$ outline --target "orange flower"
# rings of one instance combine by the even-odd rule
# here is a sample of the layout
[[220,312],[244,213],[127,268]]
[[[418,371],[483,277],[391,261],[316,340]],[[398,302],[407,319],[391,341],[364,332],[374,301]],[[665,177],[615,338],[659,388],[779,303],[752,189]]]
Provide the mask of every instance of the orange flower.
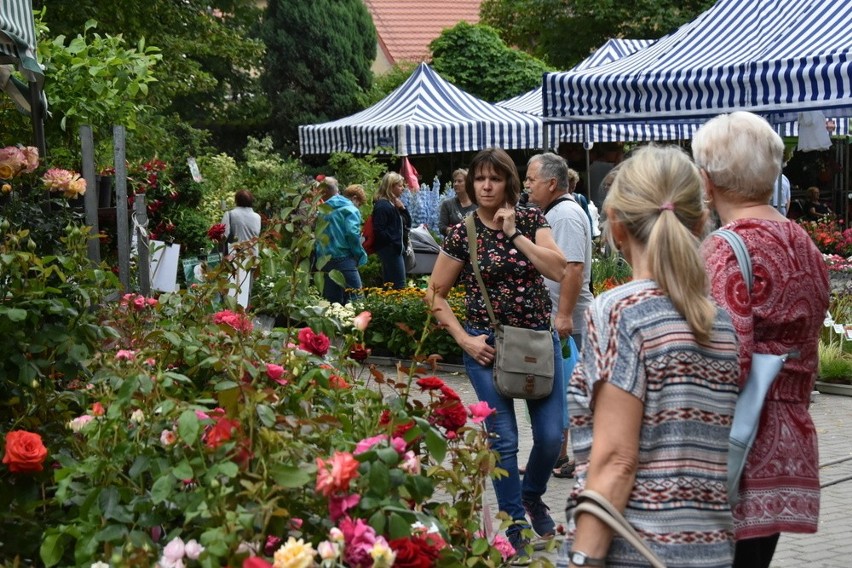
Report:
[[350,483],[358,474],[359,461],[350,453],[346,452],[335,452],[333,456],[327,461],[320,458],[316,458],[317,470],[316,490],[320,493],[327,497],[335,493],[343,491],[348,491]]
[[47,456],[48,452],[42,441],[41,437],[37,434],[21,430],[7,432],[5,454],[1,463],[7,464],[10,471],[16,473],[38,472],[43,470],[43,463]]

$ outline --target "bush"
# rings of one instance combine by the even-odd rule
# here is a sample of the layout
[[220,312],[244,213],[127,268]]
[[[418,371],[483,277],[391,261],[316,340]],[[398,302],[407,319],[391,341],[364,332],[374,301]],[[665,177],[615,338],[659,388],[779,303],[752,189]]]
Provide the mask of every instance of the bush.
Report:
[[[425,289],[409,287],[402,290],[395,290],[375,288],[364,289],[365,297],[353,303],[356,311],[365,310],[371,312],[373,316],[370,329],[365,338],[367,344],[375,353],[407,358],[438,355],[447,362],[457,363],[461,361],[462,351],[453,338],[444,330],[437,326],[428,306],[424,301]],[[460,320],[464,318],[463,293],[455,288],[448,297],[451,306]],[[424,329],[422,337],[417,334]]]

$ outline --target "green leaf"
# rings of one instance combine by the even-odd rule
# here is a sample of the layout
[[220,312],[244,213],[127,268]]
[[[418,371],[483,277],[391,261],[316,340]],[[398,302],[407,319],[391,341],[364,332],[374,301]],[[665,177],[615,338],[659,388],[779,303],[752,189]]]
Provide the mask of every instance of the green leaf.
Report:
[[20,322],[26,320],[27,315],[27,311],[23,309],[17,308],[7,308],[3,307],[5,308],[0,308],[0,316],[4,316],[11,321],[16,322]]
[[221,381],[215,385],[215,391],[223,391],[231,389],[235,389],[239,387],[238,383],[231,381]]
[[236,477],[239,473],[239,469],[237,465],[233,462],[227,461],[228,462],[223,462],[218,465],[219,473],[224,476],[230,478]]
[[48,533],[43,540],[40,549],[40,556],[46,567],[56,566],[60,561],[64,553],[66,536],[64,533],[58,532],[53,533]]
[[152,501],[156,504],[163,502],[170,496],[173,491],[174,485],[174,480],[172,476],[164,475],[157,480],[153,485],[151,489],[151,495]]
[[115,541],[119,541],[123,542],[127,533],[126,528],[120,524],[111,524],[95,534],[95,540],[102,542]]
[[305,486],[312,480],[317,468],[313,466],[301,468],[289,466],[273,466],[270,473],[276,484],[284,488],[297,488]]
[[276,419],[274,412],[269,405],[257,405],[256,410],[259,418],[262,424],[267,427],[271,427],[275,425]]
[[385,523],[386,525],[386,520],[385,516],[381,510],[377,511],[369,518],[368,523],[378,534],[384,533]]
[[143,473],[145,473],[149,468],[150,461],[148,457],[144,455],[140,455],[135,458],[133,465],[128,471],[128,475],[131,479],[135,479]]
[[439,463],[443,461],[446,454],[447,447],[447,443],[444,437],[434,428],[429,428],[426,432],[425,441],[427,449],[432,457]]
[[397,513],[391,513],[389,525],[390,538],[392,539],[403,538],[409,536],[411,531],[411,523],[408,521],[401,515]]
[[472,547],[472,554],[476,556],[483,556],[490,546],[487,539],[482,538],[478,538],[474,540]]
[[198,418],[193,410],[185,410],[180,416],[178,420],[178,432],[182,440],[186,443],[190,445],[194,444],[198,436],[200,428],[200,424]]
[[390,486],[390,481],[389,470],[385,464],[380,462],[375,462],[371,464],[369,476],[369,482],[370,486],[369,490],[372,494],[385,495],[389,492]]
[[195,476],[192,468],[188,461],[185,459],[172,469],[172,473],[176,479],[182,480],[193,479]]

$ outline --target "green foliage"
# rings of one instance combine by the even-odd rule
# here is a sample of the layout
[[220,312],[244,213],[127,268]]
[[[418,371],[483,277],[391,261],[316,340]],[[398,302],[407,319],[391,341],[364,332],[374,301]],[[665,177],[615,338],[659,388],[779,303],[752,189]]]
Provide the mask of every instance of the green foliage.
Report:
[[2,220],[3,240],[0,246],[0,331],[0,391],[4,392],[2,419],[17,415],[13,409],[31,402],[31,393],[38,385],[57,380],[66,383],[86,374],[85,360],[92,356],[97,345],[109,334],[107,329],[101,327],[92,313],[92,308],[102,301],[107,293],[117,288],[117,283],[111,272],[92,265],[85,255],[88,233],[85,227],[68,224],[53,254],[40,256],[28,230],[12,230],[8,221]]
[[[426,292],[422,289],[409,287],[402,290],[393,290],[377,288],[366,289],[364,298],[353,303],[356,312],[363,310],[371,312],[372,316],[371,324],[365,336],[367,346],[377,352],[410,359],[416,355],[424,357],[436,355],[449,362],[458,363],[461,359],[461,349],[446,331],[438,328],[424,299]],[[450,304],[461,320],[463,317],[463,296],[456,290],[449,297]],[[426,329],[421,338],[415,333]]]
[[561,0],[483,0],[481,7],[482,22],[498,29],[503,40],[561,69],[570,69],[611,38],[657,39],[673,31],[713,5],[715,0],[639,0],[632,2],[613,0],[572,0],[568,2]]
[[594,294],[598,295],[605,291],[623,283],[630,279],[632,275],[632,270],[630,266],[622,256],[618,253],[605,254],[595,249],[593,256],[592,273],[592,285]]
[[305,190],[307,177],[304,165],[297,159],[284,157],[273,149],[272,139],[268,136],[261,139],[249,138],[243,152],[245,162],[241,172],[241,185],[251,190],[255,198],[255,209],[266,211],[270,215],[290,205],[289,197],[300,194]]
[[274,139],[278,145],[292,150],[297,147],[297,129],[299,125],[323,122],[351,114],[361,109],[361,101],[372,85],[371,66],[376,54],[376,35],[370,14],[362,0],[319,0],[308,2],[301,0],[269,0],[262,28],[262,36],[267,48],[263,66],[262,82],[273,110],[271,124]]
[[343,189],[349,184],[361,184],[364,188],[370,203],[387,169],[386,163],[378,161],[375,153],[358,158],[350,153],[333,153],[329,158],[328,164]]
[[844,350],[843,346],[839,342],[825,343],[820,340],[819,349],[819,378],[824,381],[848,384],[852,384],[852,356]]
[[503,42],[494,28],[482,24],[472,25],[466,22],[461,22],[452,28],[444,30],[441,35],[430,44],[433,57],[433,68],[445,79],[471,94],[490,102],[495,102],[509,98],[530,90],[541,84],[542,73],[550,70],[546,64],[523,52],[509,47]]
[[187,0],[180,2],[157,0],[136,4],[129,10],[125,4],[108,0],[81,0],[77,2],[50,2],[35,0],[35,7],[49,5],[44,19],[55,34],[74,35],[90,19],[98,20],[98,30],[111,35],[121,34],[131,45],[141,41],[158,48],[167,55],[158,66],[158,83],[152,87],[148,101],[163,117],[176,113],[195,128],[229,128],[225,134],[241,139],[265,119],[267,106],[254,70],[259,69],[264,46],[254,33],[261,12],[255,0]]
[[[104,137],[110,136],[112,124],[121,124],[132,130],[150,108],[145,104],[150,84],[154,82],[153,66],[163,58],[158,48],[147,46],[141,39],[135,48],[128,48],[122,35],[103,35],[93,31],[98,23],[90,19],[83,27],[83,32],[69,41],[63,33],[52,40],[39,42],[39,58],[45,69],[45,75],[51,79],[45,82],[45,90],[52,111],[58,118],[61,129],[76,137],[78,127],[84,124],[91,125],[96,133]],[[41,27],[41,39],[45,40],[49,30]]]

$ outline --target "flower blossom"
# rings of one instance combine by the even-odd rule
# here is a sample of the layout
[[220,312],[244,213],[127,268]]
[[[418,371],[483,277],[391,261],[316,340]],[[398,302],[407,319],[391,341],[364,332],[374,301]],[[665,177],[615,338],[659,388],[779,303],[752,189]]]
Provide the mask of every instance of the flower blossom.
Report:
[[371,550],[370,554],[374,562],[373,564],[373,568],[388,568],[394,565],[396,555],[383,536],[378,536]]
[[183,566],[182,561],[185,555],[185,545],[183,541],[180,537],[175,537],[164,547],[162,557],[160,561],[164,566]]
[[103,416],[105,413],[105,409],[101,402],[94,402],[91,409],[93,415],[96,416]]
[[144,412],[140,409],[136,409],[131,413],[130,420],[137,424],[141,424],[145,422],[145,417]]
[[26,157],[22,151],[16,146],[9,146],[4,148],[0,149],[0,179],[11,179],[23,171],[27,162]]
[[325,334],[321,333],[317,334],[310,328],[306,327],[301,329],[298,333],[299,347],[304,350],[319,356],[324,356],[328,351],[330,344],[329,338]]
[[404,454],[403,460],[399,467],[403,471],[412,475],[419,475],[421,472],[421,462],[418,456],[413,451],[409,451]]
[[502,559],[505,561],[515,555],[516,551],[512,545],[505,536],[499,534],[494,537],[492,546],[500,552]]
[[288,381],[282,378],[285,370],[282,366],[276,364],[266,363],[266,372],[268,377],[273,381],[278,383],[282,385],[287,385]]
[[248,333],[253,329],[253,325],[249,317],[244,314],[239,313],[228,310],[223,310],[213,315],[213,322],[216,324],[221,324],[229,326],[238,331]]
[[358,476],[358,472],[359,462],[349,452],[335,452],[333,456],[327,461],[320,458],[316,458],[317,470],[316,490],[320,493],[327,497],[337,492],[349,490],[351,480]]
[[131,361],[135,359],[136,353],[134,350],[122,349],[115,354],[115,359],[119,361]]
[[169,446],[174,444],[176,442],[177,438],[174,432],[168,429],[166,429],[161,432],[160,439],[161,444],[165,446]]
[[23,430],[14,430],[7,433],[5,439],[5,454],[1,462],[7,465],[11,473],[26,473],[39,472],[43,470],[43,464],[48,454],[48,450],[44,445],[39,434]]
[[221,223],[216,223],[209,228],[207,232],[207,237],[211,240],[216,241],[220,241],[225,235],[226,228],[225,224]]
[[75,418],[68,422],[67,426],[72,432],[79,433],[87,424],[95,419],[93,415],[86,414]]
[[317,553],[310,543],[305,543],[302,538],[297,540],[291,536],[288,540],[279,550],[275,552],[273,566],[275,568],[308,568],[314,565],[314,557]]
[[375,530],[361,519],[352,520],[350,517],[345,517],[340,524],[340,528],[343,533],[345,541],[344,550],[344,562],[349,566],[355,568],[366,568],[372,566],[373,560],[371,553],[376,541],[376,535]]
[[201,554],[205,549],[203,546],[194,539],[190,539],[185,545],[184,549],[186,557],[192,560],[197,560]]
[[488,417],[496,412],[496,410],[490,407],[486,401],[480,401],[480,402],[472,404],[468,406],[468,411],[471,416],[474,423],[480,423]]
[[341,518],[345,516],[349,510],[357,506],[360,501],[360,495],[356,494],[352,494],[347,496],[329,496],[329,516],[332,522],[336,522]]
[[363,311],[353,319],[353,325],[356,330],[363,332],[367,329],[372,317],[371,312],[367,311]]

